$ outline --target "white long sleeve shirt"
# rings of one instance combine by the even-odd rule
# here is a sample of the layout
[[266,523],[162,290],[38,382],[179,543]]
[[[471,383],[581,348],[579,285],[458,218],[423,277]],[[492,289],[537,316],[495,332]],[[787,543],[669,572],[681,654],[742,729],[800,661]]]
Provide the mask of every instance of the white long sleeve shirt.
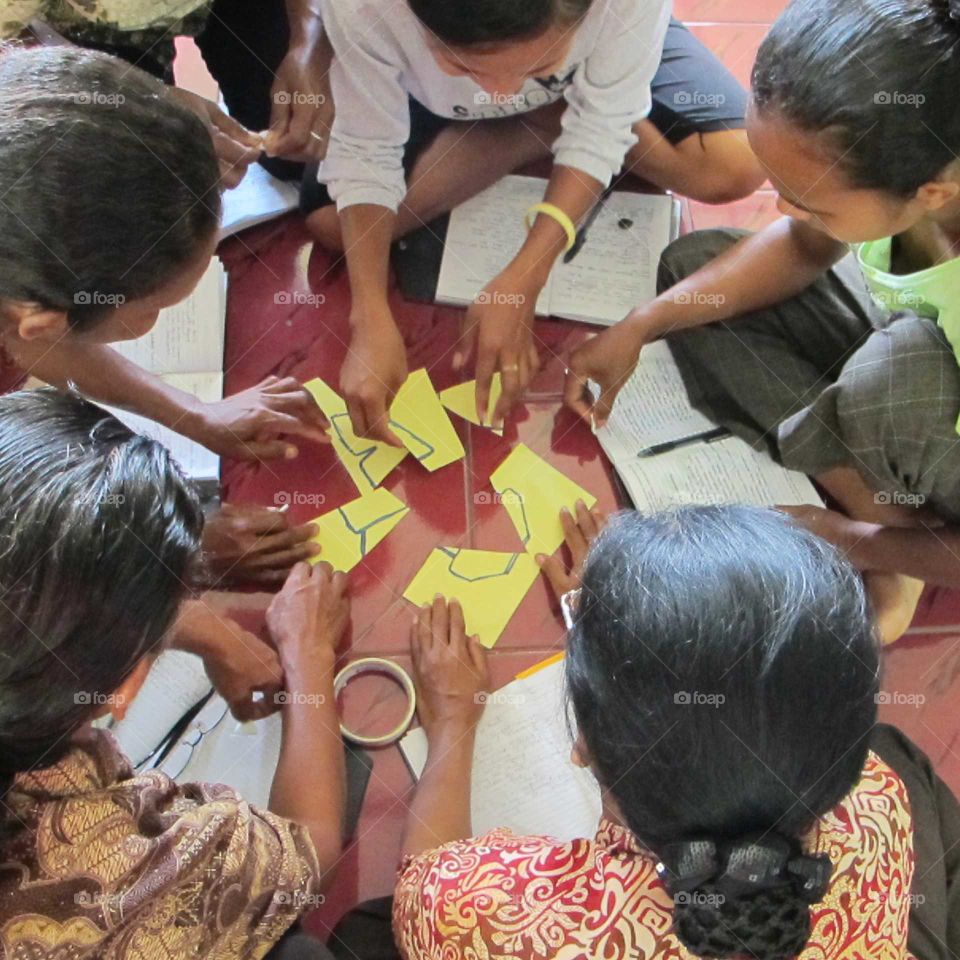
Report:
[[629,149],[637,140],[631,128],[650,113],[651,104],[650,82],[660,63],[670,12],[670,0],[595,0],[577,29],[563,67],[551,78],[529,78],[516,96],[493,99],[471,77],[447,75],[437,64],[427,43],[427,32],[404,0],[322,0],[323,20],[336,55],[330,75],[337,112],[326,157],[319,174],[340,210],[356,204],[374,204],[396,211],[406,192],[402,160],[410,132],[409,95],[434,114],[454,120],[475,121],[527,112],[566,98],[561,134],[552,147],[556,163],[576,168],[606,185],[619,170]]

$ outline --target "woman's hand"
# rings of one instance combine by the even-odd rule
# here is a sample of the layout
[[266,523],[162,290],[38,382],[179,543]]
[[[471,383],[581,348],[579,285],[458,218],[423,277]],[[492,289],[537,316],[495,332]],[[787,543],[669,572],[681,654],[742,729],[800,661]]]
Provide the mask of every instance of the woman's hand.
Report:
[[288,684],[298,683],[305,674],[332,669],[335,652],[344,635],[350,614],[350,604],[346,593],[347,579],[343,573],[333,571],[329,564],[323,563],[312,566],[302,563],[293,568],[284,586],[271,603],[266,615],[267,628],[278,649]]
[[206,672],[217,693],[227,701],[234,716],[241,721],[261,719],[277,710],[276,695],[283,687],[283,672],[275,650],[227,616],[221,616],[201,599],[185,603],[175,626],[172,647],[193,653],[202,658]]
[[533,335],[536,301],[543,287],[538,280],[520,275],[508,267],[488,284],[467,310],[464,329],[454,355],[454,369],[461,370],[467,362],[476,344],[476,402],[478,411],[487,412],[493,375],[499,371],[502,379],[502,393],[492,417],[494,426],[501,426],[504,418],[522,398],[527,387],[541,366]]
[[261,136],[248,130],[224,112],[213,102],[188,90],[176,87],[167,87],[167,93],[200,117],[210,133],[220,169],[222,186],[226,189],[234,188],[241,182],[250,164],[258,159],[264,148]]
[[203,557],[211,588],[222,589],[225,585],[238,582],[270,584],[285,580],[295,563],[320,555],[320,545],[310,539],[319,532],[314,524],[291,527],[286,515],[278,510],[259,506],[226,504],[206,521],[203,533]]
[[[649,341],[641,315],[631,315],[620,323],[591,338],[572,352],[569,358],[565,388],[565,404],[592,426],[600,427],[608,420],[618,393],[633,373],[639,360],[642,347]],[[600,386],[600,396],[595,399],[587,384],[592,381]]]
[[347,405],[353,431],[357,436],[370,438],[398,447],[403,444],[389,428],[389,409],[398,391],[407,379],[408,371],[405,344],[392,318],[388,316],[372,321],[366,318],[354,318],[354,330],[348,354],[341,371],[340,387]]
[[571,562],[569,570],[558,553],[548,557],[542,554],[536,558],[558,601],[565,595],[581,586],[581,576],[590,546],[606,525],[608,517],[596,506],[589,510],[581,500],[576,503],[576,517],[565,508],[561,511],[560,516],[565,535],[565,542],[570,552]]
[[317,42],[292,45],[277,69],[271,93],[272,97],[270,128],[265,140],[265,148],[268,155],[300,162],[320,161],[325,155],[334,118],[334,106],[329,77],[329,71],[333,53],[327,37],[323,34]]
[[466,636],[463,612],[458,602],[437,597],[432,605],[421,607],[411,633],[411,650],[417,694],[418,717],[429,739],[442,729],[471,730],[480,719],[490,686],[486,652],[477,638]]
[[186,425],[181,431],[220,455],[240,460],[262,460],[297,457],[297,446],[279,438],[288,435],[299,435],[321,443],[330,443],[326,431],[330,426],[313,398],[296,379],[270,376],[259,384],[217,402],[200,404],[193,412],[193,426]]

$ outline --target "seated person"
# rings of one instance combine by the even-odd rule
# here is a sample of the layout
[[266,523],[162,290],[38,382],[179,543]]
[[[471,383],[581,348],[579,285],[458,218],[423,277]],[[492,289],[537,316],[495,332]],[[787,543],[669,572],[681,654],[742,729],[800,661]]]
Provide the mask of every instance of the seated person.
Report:
[[282,747],[267,810],[251,807],[226,786],[175,783],[155,770],[136,775],[109,732],[90,723],[104,716],[123,717],[178,616],[198,554],[203,518],[196,496],[163,446],[132,432],[102,409],[73,396],[46,389],[0,397],[0,579],[4,595],[0,610],[0,954],[9,958],[261,958],[330,884],[340,855],[345,791],[344,759],[333,690],[336,650],[349,616],[344,577],[324,565],[297,565],[267,613],[268,628],[279,655],[288,691],[304,695],[282,697]]
[[[591,547],[581,578],[550,562],[545,571],[574,611],[564,667],[575,735],[573,762],[591,769],[602,789],[603,815],[595,837],[566,842],[499,829],[470,839],[470,778],[474,736],[488,682],[481,647],[464,636],[462,612],[440,600],[421,611],[412,639],[420,715],[429,739],[429,756],[408,817],[393,917],[400,953],[407,960],[488,956],[506,960],[609,958],[746,957],[769,960],[814,956],[828,960],[912,956],[920,960],[958,956],[960,949],[960,808],[920,753],[896,730],[876,725],[880,659],[861,579],[833,547],[774,511],[743,507],[693,507],[646,518],[632,512],[615,517]],[[568,541],[577,564],[597,523],[583,512]]]
[[352,289],[350,349],[339,379],[356,434],[399,443],[388,427],[387,409],[407,375],[406,349],[387,298],[388,258],[392,240],[420,227],[533,160],[553,158],[545,205],[531,209],[532,228],[523,244],[467,311],[466,335],[451,359],[462,369],[476,341],[477,409],[485,412],[492,374],[501,370],[503,391],[493,417],[498,422],[518,401],[540,365],[533,335],[534,308],[552,267],[611,180],[624,168],[664,188],[711,203],[750,194],[764,179],[742,131],[746,94],[726,69],[681,23],[671,19],[668,0],[403,0],[382,17],[378,5],[367,0],[322,0],[324,24],[334,51],[331,80],[336,109],[329,147],[315,179],[305,178],[302,204],[310,230],[327,248],[344,251]]
[[[182,88],[171,88],[169,92],[201,117],[213,138],[225,187],[237,186],[250,163],[257,159],[275,175],[288,179],[301,179],[304,161],[322,156],[332,123],[332,101],[327,80],[331,55],[316,4],[297,0],[92,0],[80,4],[65,0],[4,0],[0,23],[0,39],[21,36],[29,40],[28,24],[41,24],[33,29],[42,40],[66,41],[115,55],[172,84],[176,36],[193,36],[230,113],[229,117],[212,101]],[[259,134],[268,131],[265,141]]]
[[[59,387],[73,386],[93,399],[146,416],[223,455],[250,461],[297,455],[290,433],[325,442],[323,417],[309,394],[292,378],[269,377],[259,385],[215,403],[204,403],[123,358],[106,344],[141,337],[152,329],[161,310],[187,298],[207,268],[216,244],[220,207],[216,159],[198,118],[168,97],[162,84],[108,55],[69,48],[10,50],[0,57],[0,189],[4,226],[0,234],[0,376],[4,391],[18,386],[28,373]],[[310,526],[290,529],[284,515],[272,510],[232,507],[212,520],[204,544],[212,581],[251,580],[274,584],[283,579],[294,563],[315,554]]]
[[[893,642],[910,626],[924,583],[960,587],[960,311],[960,114],[951,102],[960,81],[960,2],[943,0],[793,0],[760,47],[753,74],[753,101],[747,117],[749,140],[780,196],[781,219],[751,237],[734,230],[702,231],[683,237],[665,252],[660,268],[660,296],[575,352],[569,361],[568,402],[576,409],[602,423],[647,343],[667,336],[694,407],[792,469],[810,474],[829,493],[837,509],[797,508],[793,514],[842,550],[864,574],[884,639]],[[590,379],[603,387],[596,407],[585,387]]]

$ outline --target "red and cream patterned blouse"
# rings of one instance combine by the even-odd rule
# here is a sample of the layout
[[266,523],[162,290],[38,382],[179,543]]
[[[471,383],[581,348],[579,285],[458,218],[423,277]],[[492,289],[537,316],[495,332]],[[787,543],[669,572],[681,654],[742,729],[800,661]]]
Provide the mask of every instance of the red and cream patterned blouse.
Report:
[[[595,838],[562,843],[543,837],[519,837],[506,830],[496,830],[478,838],[451,843],[408,860],[402,868],[394,906],[394,931],[405,960],[602,960],[686,960],[692,956],[672,934],[672,902],[655,873],[655,862],[626,828],[603,819]],[[802,960],[909,960],[906,944],[914,861],[911,817],[905,785],[891,768],[871,752],[860,783],[837,808],[814,825],[804,842],[806,851],[828,853],[836,866],[826,898],[811,909],[812,934]]]

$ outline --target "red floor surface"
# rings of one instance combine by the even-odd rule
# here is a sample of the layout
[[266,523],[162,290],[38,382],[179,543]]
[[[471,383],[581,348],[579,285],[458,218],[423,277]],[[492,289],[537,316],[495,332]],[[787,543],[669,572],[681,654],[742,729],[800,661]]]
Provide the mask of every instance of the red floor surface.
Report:
[[[488,476],[519,439],[597,496],[605,509],[616,506],[614,487],[594,437],[559,407],[564,352],[587,332],[573,324],[539,321],[537,331],[547,366],[503,440],[454,418],[468,451],[466,459],[431,476],[408,460],[385,483],[413,508],[398,534],[381,545],[351,576],[354,621],[343,654],[385,654],[407,663],[407,633],[413,611],[401,594],[433,546],[457,544],[488,549],[516,549],[520,545],[504,512],[479,494],[489,489]],[[335,386],[346,347],[348,300],[343,268],[314,248],[295,215],[228,241],[220,251],[230,274],[227,362],[227,391],[243,389],[272,372],[309,379],[319,375]],[[927,595],[912,631],[886,657],[884,717],[905,729],[931,756],[955,790],[960,790],[960,721],[952,705],[960,691],[960,597],[941,590]],[[346,852],[334,894],[309,924],[321,933],[346,909],[363,899],[391,892],[400,833],[412,782],[396,747],[375,751],[375,768],[365,802],[357,842]],[[234,502],[290,502],[292,519],[303,522],[356,496],[354,487],[328,447],[305,445],[297,461],[259,466],[227,465],[224,477],[227,498]],[[772,0],[678,0],[676,13],[746,81],[758,42],[783,3]],[[490,658],[497,686],[562,646],[562,628],[544,584],[538,582],[529,593]],[[394,307],[409,347],[411,367],[427,366],[438,390],[456,382],[450,367],[450,350],[461,313],[453,309],[406,304],[396,297]],[[775,217],[773,193],[762,191],[750,199],[722,207],[688,204],[684,220],[688,229],[725,225],[758,228]],[[397,708],[390,692],[377,687],[364,709],[372,720]],[[276,298],[278,291],[323,294],[322,306],[290,306],[291,297]],[[247,598],[248,606],[266,606],[258,598]]]

